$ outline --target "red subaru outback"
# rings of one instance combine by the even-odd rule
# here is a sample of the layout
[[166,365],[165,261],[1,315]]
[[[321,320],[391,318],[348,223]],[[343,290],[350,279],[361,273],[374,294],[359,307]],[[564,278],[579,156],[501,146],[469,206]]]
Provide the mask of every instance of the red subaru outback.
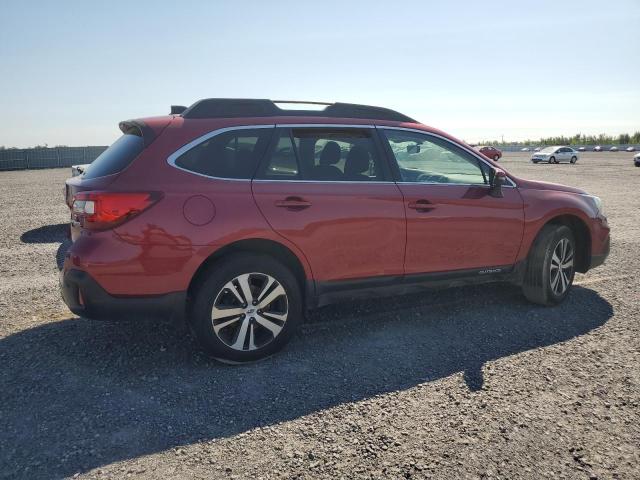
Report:
[[397,112],[382,108],[341,103],[327,104],[323,110],[283,109],[281,103],[267,100],[207,99],[188,107],[172,107],[172,115],[121,122],[122,136],[81,175],[66,181],[66,199],[71,210],[72,245],[67,253],[61,276],[62,297],[76,315],[102,320],[161,315],[185,316],[204,349],[217,358],[232,362],[252,361],[276,352],[290,339],[306,310],[342,299],[370,295],[389,295],[416,291],[429,286],[507,280],[522,286],[526,298],[543,305],[559,304],[568,294],[576,271],[584,272],[604,262],[609,250],[609,229],[598,198],[576,188],[516,178],[464,143]]

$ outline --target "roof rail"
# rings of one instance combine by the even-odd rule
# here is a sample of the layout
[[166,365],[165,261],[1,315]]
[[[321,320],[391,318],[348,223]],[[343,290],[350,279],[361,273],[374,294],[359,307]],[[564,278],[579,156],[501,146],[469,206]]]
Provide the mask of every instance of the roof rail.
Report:
[[[190,119],[220,118],[260,117],[273,116],[312,116],[346,118],[372,119],[415,123],[415,120],[403,114],[387,108],[347,103],[330,103],[310,101],[301,101],[258,99],[243,99],[211,98],[198,101],[182,112],[182,117]],[[277,103],[286,104],[298,104],[327,105],[324,109],[307,110],[303,109],[283,109],[277,106]]]

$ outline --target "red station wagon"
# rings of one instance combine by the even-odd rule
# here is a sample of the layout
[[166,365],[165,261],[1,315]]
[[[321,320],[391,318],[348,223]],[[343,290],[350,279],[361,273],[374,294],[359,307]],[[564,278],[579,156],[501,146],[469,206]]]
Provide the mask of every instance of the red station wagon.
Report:
[[280,101],[239,99],[205,99],[186,107],[172,107],[172,115],[121,122],[122,136],[81,174],[66,181],[66,199],[71,211],[72,245],[67,253],[61,275],[61,295],[74,314],[93,319],[136,319],[148,316],[185,317],[203,348],[214,357],[231,363],[258,360],[283,348],[301,322],[305,310],[344,299],[421,291],[424,287],[506,280],[522,286],[526,298],[541,305],[556,305],[568,295],[576,271],[581,273],[603,263],[609,252],[609,228],[599,199],[576,188],[516,178],[459,140],[390,109],[341,103],[327,104],[323,110],[283,109]]

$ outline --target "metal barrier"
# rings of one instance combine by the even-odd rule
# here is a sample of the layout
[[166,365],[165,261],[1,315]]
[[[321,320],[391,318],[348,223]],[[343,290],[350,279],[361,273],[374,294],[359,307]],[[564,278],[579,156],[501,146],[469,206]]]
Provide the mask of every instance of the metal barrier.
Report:
[[5,170],[34,169],[67,167],[77,164],[85,164],[90,163],[109,147],[103,146],[88,146],[86,147],[66,147],[44,148],[20,149],[6,149],[0,150],[0,171]]

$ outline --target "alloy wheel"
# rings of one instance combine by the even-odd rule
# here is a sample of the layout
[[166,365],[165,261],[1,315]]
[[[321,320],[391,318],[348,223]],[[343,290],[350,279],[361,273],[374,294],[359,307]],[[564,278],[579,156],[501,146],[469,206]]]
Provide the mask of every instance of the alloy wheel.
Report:
[[560,240],[556,245],[553,251],[550,267],[550,285],[553,292],[558,296],[564,294],[570,286],[573,276],[574,254],[573,248],[569,239],[565,237]]
[[218,339],[230,348],[240,351],[252,351],[264,347],[278,336],[284,327],[288,316],[288,301],[287,294],[283,286],[272,276],[262,273],[248,273],[237,276],[227,283],[217,294],[212,306],[211,319],[213,330]]

